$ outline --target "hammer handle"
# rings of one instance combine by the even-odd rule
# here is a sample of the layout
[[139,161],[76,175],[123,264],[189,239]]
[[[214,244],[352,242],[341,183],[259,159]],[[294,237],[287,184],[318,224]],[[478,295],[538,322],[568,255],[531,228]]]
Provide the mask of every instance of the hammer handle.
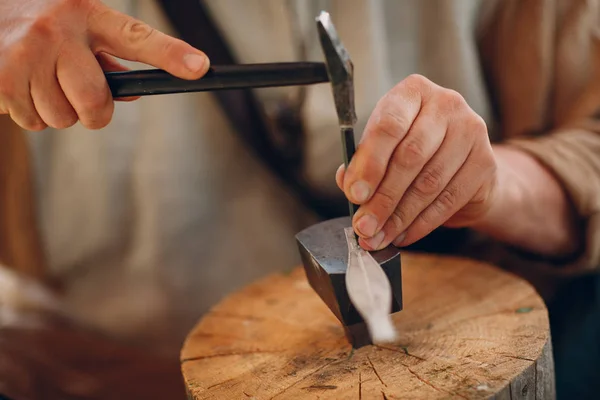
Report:
[[[354,135],[354,129],[351,127],[341,127],[342,142],[343,146],[344,156],[344,162],[346,170],[356,150]],[[351,221],[359,206],[349,201],[348,201],[350,215]]]
[[204,76],[197,80],[186,80],[178,78],[162,70],[155,69],[105,73],[106,78],[112,94],[114,98],[192,92],[196,92],[235,89],[303,85],[320,83],[330,81],[324,63],[312,62],[290,62],[286,63],[252,64],[212,66]]

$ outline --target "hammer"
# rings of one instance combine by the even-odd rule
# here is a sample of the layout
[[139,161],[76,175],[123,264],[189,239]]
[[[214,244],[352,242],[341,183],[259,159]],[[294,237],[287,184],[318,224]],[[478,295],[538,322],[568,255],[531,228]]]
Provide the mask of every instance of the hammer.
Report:
[[[199,80],[184,80],[173,76],[164,71],[156,69],[120,72],[109,72],[105,74],[110,89],[114,98],[123,97],[252,88],[305,85],[330,82],[342,137],[344,163],[347,167],[355,151],[354,128],[356,121],[354,98],[353,65],[349,55],[339,38],[328,13],[322,11],[316,20],[325,63],[313,62],[296,62],[211,66],[208,72]],[[346,271],[348,263],[348,244],[344,229],[351,226],[352,218],[358,206],[349,202],[349,216],[325,221],[307,228],[297,234],[296,239],[307,278],[312,287],[343,325],[346,335],[351,344],[357,348],[371,343],[371,339],[364,321],[350,300],[346,287]],[[389,280],[392,293],[391,313],[402,310],[401,260],[398,249],[391,245],[384,249],[371,253]]]

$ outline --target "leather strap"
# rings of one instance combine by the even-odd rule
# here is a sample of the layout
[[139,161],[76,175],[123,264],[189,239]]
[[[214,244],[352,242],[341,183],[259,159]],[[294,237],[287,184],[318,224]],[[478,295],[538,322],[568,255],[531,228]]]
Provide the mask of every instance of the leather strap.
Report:
[[[312,191],[302,172],[305,143],[305,138],[302,120],[297,110],[285,104],[281,104],[274,119],[267,118],[265,111],[251,90],[231,90],[212,93],[242,139],[275,176],[286,184],[303,204],[324,219],[345,215],[347,206],[343,199],[334,201],[320,197]],[[207,9],[201,0],[158,0],[161,6],[182,40],[203,51],[208,55],[214,65],[237,64],[236,59]]]

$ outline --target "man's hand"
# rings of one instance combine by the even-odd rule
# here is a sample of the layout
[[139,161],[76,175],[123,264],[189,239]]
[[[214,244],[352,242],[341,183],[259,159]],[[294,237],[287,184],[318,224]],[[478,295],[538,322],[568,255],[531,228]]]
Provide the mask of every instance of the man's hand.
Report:
[[341,166],[336,175],[336,181],[349,200],[361,206],[354,217],[353,226],[360,238],[360,245],[369,250],[380,249],[392,243],[397,246],[409,245],[422,238],[441,225],[458,227],[473,224],[483,217],[489,209],[496,185],[496,163],[484,121],[472,110],[458,93],[441,87],[421,76],[413,75],[402,81],[379,101],[368,122],[361,141],[347,171]]
[[10,114],[11,118],[24,129],[38,131],[48,126],[61,129],[73,126],[79,119],[86,128],[98,129],[107,125],[111,119],[114,105],[103,71],[127,70],[112,56],[153,65],[183,79],[197,79],[204,75],[209,67],[209,61],[205,55],[182,41],[163,34],[141,22],[107,7],[99,0],[5,0],[0,3],[0,114]]

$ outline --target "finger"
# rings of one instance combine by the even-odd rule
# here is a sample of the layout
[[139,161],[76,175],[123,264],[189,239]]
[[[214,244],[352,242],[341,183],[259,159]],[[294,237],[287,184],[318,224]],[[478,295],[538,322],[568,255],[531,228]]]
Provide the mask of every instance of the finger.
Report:
[[[465,162],[471,148],[466,144],[466,152],[457,146],[443,146],[440,150],[423,169],[410,186],[390,217],[385,223],[381,230],[383,234],[375,238],[365,240],[366,248],[372,250],[384,248],[394,241],[402,241],[408,228],[423,211],[433,203],[447,186],[453,177]],[[448,147],[455,147],[453,150]]]
[[55,64],[51,64],[45,68],[41,66],[33,71],[35,71],[31,81],[31,96],[36,109],[40,116],[47,125],[56,129],[64,129],[73,126],[78,120],[78,116],[65,95],[57,79]]
[[362,204],[369,200],[374,193],[384,177],[394,150],[410,129],[422,106],[429,96],[430,87],[425,78],[415,76],[411,76],[400,83],[379,101],[368,122],[361,140],[346,172],[344,183],[344,191],[349,200],[356,204]]
[[209,61],[205,54],[186,43],[163,33],[138,20],[104,6],[99,6],[97,11],[92,14],[89,26],[92,42],[92,46],[95,50],[105,52],[123,59],[145,63],[166,71],[182,79],[198,79],[208,71]]
[[419,240],[430,233],[435,229],[443,224],[473,199],[488,179],[490,168],[483,162],[479,162],[475,160],[475,150],[471,154],[460,170],[456,173],[447,186],[432,203],[432,204],[422,211],[405,232],[405,234],[393,243],[397,246],[406,246]]
[[57,62],[57,77],[62,89],[70,103],[75,110],[82,125],[89,129],[99,129],[105,127],[111,120],[114,108],[113,100],[103,72],[95,57],[84,44],[73,44],[64,48]]
[[409,185],[394,211],[386,221],[382,229],[385,236],[381,236],[382,240],[378,243],[373,240],[367,240],[368,245],[374,249],[386,247],[394,240],[400,237],[413,222],[419,214],[433,203],[447,186],[452,178],[464,164],[472,151],[474,141],[473,141],[470,127],[463,124],[458,125],[454,124],[446,135],[440,148]]
[[[105,53],[99,52],[101,53],[96,54],[96,58],[98,61],[102,69],[107,72],[117,72],[127,71],[131,70],[120,63],[113,57]],[[133,96],[129,97],[124,97],[114,98],[115,101],[129,102],[137,100],[141,97],[139,96]]]
[[[363,204],[355,215],[353,222],[357,234],[364,238],[372,238],[373,243],[380,241],[383,237],[373,238],[381,230],[386,222],[393,214],[405,192],[422,170],[426,164],[437,152],[444,140],[448,123],[445,117],[439,118],[440,112],[437,103],[426,103],[410,130],[394,151],[389,163],[385,177],[373,196],[367,203]],[[374,244],[376,248],[379,243]]]
[[342,190],[343,190],[343,184],[345,173],[345,165],[343,164],[341,164],[338,168],[336,172],[336,176],[335,177],[337,186]]
[[0,114],[9,114],[12,120],[23,129],[31,131],[39,131],[45,129],[47,126],[37,112],[30,93],[29,85],[25,79],[20,79],[20,75],[14,73],[11,79],[0,79]]
[[116,60],[116,58],[108,54],[103,52],[96,53],[96,58],[98,62],[103,70],[108,72],[123,71],[127,71],[130,69],[125,66]]
[[23,93],[22,98],[20,101],[12,103],[9,107],[9,114],[15,123],[24,129],[30,131],[40,131],[48,127],[47,126],[39,115],[35,109],[31,96],[27,93]]

